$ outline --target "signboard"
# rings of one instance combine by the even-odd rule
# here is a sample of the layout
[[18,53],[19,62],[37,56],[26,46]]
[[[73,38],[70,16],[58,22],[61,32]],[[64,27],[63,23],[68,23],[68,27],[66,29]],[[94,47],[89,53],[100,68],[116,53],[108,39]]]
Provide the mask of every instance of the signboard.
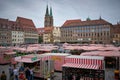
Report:
[[56,60],[61,61],[61,58],[57,56],[52,56],[52,58],[51,56],[52,60]]
[[37,57],[35,57],[31,58],[32,61],[36,61],[37,59]]
[[15,57],[15,61],[21,59],[21,56],[17,57]]

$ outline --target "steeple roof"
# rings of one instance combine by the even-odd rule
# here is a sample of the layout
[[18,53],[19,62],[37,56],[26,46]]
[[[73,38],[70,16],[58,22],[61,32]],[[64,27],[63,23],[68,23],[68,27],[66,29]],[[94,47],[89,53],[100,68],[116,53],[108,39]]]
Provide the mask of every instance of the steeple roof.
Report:
[[45,16],[49,16],[49,13],[48,4],[46,8],[46,12]]
[[50,7],[50,16],[52,16],[52,7]]
[[86,20],[87,21],[91,20],[89,16],[88,17]]

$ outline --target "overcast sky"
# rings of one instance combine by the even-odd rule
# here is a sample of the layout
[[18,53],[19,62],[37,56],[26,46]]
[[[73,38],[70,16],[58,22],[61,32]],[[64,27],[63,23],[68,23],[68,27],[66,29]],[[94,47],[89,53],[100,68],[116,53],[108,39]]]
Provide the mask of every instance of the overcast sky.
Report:
[[44,16],[45,14],[47,2],[49,7],[51,6],[53,10],[54,26],[60,26],[67,20],[72,19],[76,19],[87,20],[85,19],[89,16],[92,20],[97,19],[100,17],[101,14],[102,18],[114,24],[118,22],[116,21],[120,21],[120,0],[0,0],[0,18],[10,19],[11,20],[15,21],[18,15],[19,16],[27,18],[32,19],[34,23],[37,28],[45,26],[44,25]]

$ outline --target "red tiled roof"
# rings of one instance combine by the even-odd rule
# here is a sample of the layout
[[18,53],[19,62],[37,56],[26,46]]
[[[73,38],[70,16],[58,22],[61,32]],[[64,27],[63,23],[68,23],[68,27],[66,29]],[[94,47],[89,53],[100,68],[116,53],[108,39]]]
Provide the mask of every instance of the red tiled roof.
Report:
[[37,31],[42,30],[44,30],[44,28],[37,28]]
[[82,26],[93,25],[106,24],[112,24],[102,19],[98,19],[100,20],[92,20],[84,21],[80,21],[76,20],[78,21],[74,20],[68,20],[64,23],[62,27],[77,26]]
[[77,24],[81,22],[81,20],[79,19],[75,19],[77,20],[66,20],[66,22],[61,26],[65,26]]
[[49,33],[53,31],[54,27],[45,27],[44,29],[45,33]]
[[9,26],[12,28],[10,29],[17,31],[15,30],[22,31],[23,30],[19,23],[18,23],[14,21],[9,21]]
[[33,26],[35,26],[32,20],[30,19],[25,18],[21,17],[17,17],[16,22],[18,22],[22,24]]
[[38,35],[39,34],[43,34],[44,32],[44,28],[37,28]]
[[113,27],[113,33],[119,33],[120,35],[120,24],[115,24],[117,25],[113,25],[112,29]]

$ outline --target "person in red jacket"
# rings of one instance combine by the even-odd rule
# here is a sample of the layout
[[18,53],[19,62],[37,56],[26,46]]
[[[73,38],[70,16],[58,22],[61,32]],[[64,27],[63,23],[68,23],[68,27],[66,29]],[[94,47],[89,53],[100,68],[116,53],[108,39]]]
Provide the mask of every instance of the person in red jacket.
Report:
[[19,80],[24,80],[25,78],[25,76],[23,72],[20,72],[19,76]]

